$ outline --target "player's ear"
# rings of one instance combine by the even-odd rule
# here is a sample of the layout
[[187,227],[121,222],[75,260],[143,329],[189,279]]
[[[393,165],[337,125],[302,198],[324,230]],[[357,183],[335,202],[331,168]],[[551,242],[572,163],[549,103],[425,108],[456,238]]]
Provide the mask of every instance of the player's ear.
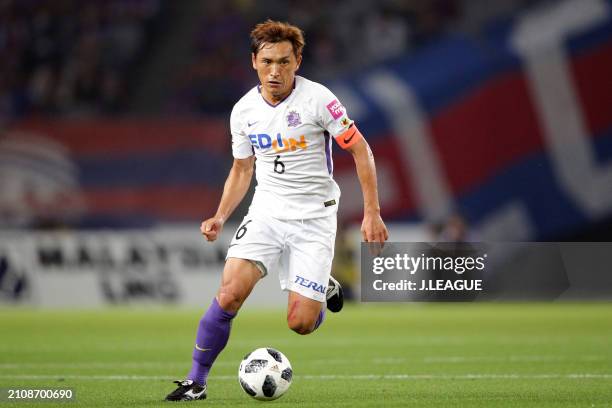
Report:
[[250,54],[252,55],[252,63],[253,69],[257,70],[256,61],[256,54],[254,53]]
[[296,70],[295,70],[296,72],[299,68],[301,64],[302,60],[302,55],[300,55],[302,54],[298,55],[296,59],[297,63]]

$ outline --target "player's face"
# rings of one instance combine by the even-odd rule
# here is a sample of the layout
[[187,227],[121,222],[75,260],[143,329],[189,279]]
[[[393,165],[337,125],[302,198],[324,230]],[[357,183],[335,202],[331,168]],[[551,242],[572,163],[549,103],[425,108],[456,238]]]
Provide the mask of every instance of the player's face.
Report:
[[291,92],[295,78],[295,74],[299,67],[301,62],[301,55],[297,59],[294,54],[291,42],[286,41],[275,43],[265,43],[256,55],[252,54],[252,61],[253,67],[257,72],[262,88],[262,94],[268,100],[274,103],[283,99]]

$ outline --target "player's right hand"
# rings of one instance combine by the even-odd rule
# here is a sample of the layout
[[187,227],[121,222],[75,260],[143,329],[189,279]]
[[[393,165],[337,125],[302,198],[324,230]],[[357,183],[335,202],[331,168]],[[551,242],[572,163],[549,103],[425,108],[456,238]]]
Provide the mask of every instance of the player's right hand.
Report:
[[217,216],[208,219],[202,222],[200,228],[201,232],[206,239],[210,242],[214,241],[217,239],[223,228],[224,221],[222,217],[217,217]]

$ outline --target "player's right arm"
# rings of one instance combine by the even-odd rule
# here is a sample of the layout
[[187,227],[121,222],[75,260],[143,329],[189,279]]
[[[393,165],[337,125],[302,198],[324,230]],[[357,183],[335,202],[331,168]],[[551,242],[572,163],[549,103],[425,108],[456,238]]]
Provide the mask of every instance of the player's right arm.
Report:
[[233,165],[226,180],[222,196],[216,214],[212,217],[202,222],[201,227],[201,232],[209,242],[217,239],[223,228],[223,225],[243,199],[250,185],[253,173],[255,160],[254,151],[249,138],[245,131],[245,116],[240,107],[241,102],[239,101],[232,110],[230,118],[230,129],[232,137],[232,154],[234,158]]
[[252,177],[254,165],[254,156],[243,159],[234,159],[233,165],[226,180],[223,192],[216,214],[212,217],[202,222],[201,227],[201,232],[209,242],[216,240],[222,229],[225,222],[233,212],[243,199],[250,185]]

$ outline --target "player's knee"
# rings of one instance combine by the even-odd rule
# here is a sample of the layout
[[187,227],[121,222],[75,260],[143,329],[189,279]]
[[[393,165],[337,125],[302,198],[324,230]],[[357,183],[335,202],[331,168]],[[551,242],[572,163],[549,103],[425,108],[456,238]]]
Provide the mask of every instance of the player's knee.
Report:
[[217,296],[217,300],[221,308],[226,311],[231,312],[237,312],[240,308],[244,300],[238,293],[230,288],[226,287],[221,287]]
[[297,333],[301,335],[305,335],[309,334],[313,332],[315,323],[303,318],[288,318],[287,322],[290,329]]

